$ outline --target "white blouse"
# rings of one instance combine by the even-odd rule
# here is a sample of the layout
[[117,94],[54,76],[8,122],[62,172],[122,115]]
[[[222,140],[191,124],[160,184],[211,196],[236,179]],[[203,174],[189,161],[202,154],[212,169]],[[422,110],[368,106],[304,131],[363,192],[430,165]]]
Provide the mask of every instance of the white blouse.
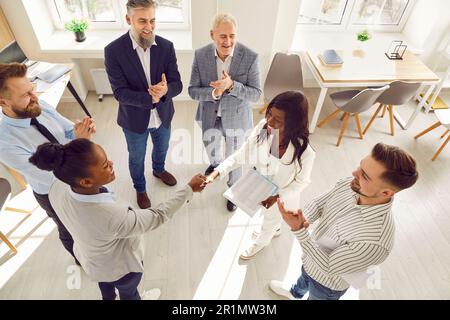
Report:
[[292,162],[293,155],[295,150],[293,144],[289,143],[287,150],[281,158],[277,158],[270,153],[270,146],[272,145],[273,135],[260,142],[257,141],[259,135],[267,120],[264,118],[254,127],[250,135],[240,149],[239,149],[226,159],[216,168],[220,174],[221,179],[225,178],[229,172],[237,168],[242,165],[245,171],[254,166],[260,173],[269,177],[279,188],[278,196],[286,202],[290,209],[298,209],[300,204],[300,194],[310,182],[310,178],[315,156],[315,151],[308,145],[301,157],[302,168],[296,159]]

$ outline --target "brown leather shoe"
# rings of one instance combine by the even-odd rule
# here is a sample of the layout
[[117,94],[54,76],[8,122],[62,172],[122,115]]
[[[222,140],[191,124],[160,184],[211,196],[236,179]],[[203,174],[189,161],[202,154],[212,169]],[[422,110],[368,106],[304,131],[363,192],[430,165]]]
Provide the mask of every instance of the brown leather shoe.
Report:
[[166,185],[173,186],[177,184],[177,181],[175,177],[171,174],[169,172],[165,171],[159,174],[154,171],[153,170],[153,175],[158,178],[162,180]]
[[142,209],[146,209],[151,207],[151,202],[146,192],[136,192],[137,196],[137,200],[138,206]]

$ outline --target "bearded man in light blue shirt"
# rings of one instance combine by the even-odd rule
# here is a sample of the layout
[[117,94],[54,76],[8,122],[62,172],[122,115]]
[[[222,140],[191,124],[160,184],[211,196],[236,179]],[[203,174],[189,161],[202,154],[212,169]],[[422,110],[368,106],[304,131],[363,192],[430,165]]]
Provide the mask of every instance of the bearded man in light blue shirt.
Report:
[[52,207],[48,199],[48,194],[50,187],[56,178],[51,172],[40,170],[27,161],[40,145],[49,141],[64,144],[75,138],[90,138],[92,133],[95,133],[95,125],[93,119],[87,117],[75,124],[62,116],[50,105],[37,97],[32,84],[26,77],[27,68],[24,64],[12,63],[10,64],[0,64],[0,104],[2,111],[0,118],[0,162],[22,174],[30,185],[38,203],[54,221],[58,228],[60,240],[67,251],[73,256],[73,240],[70,234],[61,222]]

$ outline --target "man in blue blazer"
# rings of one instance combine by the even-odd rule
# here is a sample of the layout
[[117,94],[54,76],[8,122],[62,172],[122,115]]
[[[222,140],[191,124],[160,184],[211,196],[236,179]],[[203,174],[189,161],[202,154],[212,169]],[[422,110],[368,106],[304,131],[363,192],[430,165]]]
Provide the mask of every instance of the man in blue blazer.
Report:
[[128,32],[112,42],[105,49],[105,65],[115,98],[119,101],[118,124],[123,128],[129,153],[129,169],[137,195],[137,201],[140,208],[147,208],[152,205],[146,191],[146,182],[144,174],[144,165],[148,135],[150,134],[153,142],[152,159],[153,175],[169,186],[174,186],[177,182],[174,176],[165,170],[165,160],[169,144],[171,128],[171,123],[174,113],[174,108],[172,98],[178,95],[182,90],[182,84],[177,65],[177,61],[173,44],[169,41],[154,34],[155,26],[155,2],[151,0],[128,0],[127,5],[127,12],[126,19],[131,28]]
[[[196,50],[192,70],[189,88],[189,94],[192,99],[199,101],[196,118],[202,128],[203,142],[209,157],[210,165],[205,171],[205,175],[210,174],[223,160],[221,148],[221,138],[225,137],[225,157],[229,156],[243,144],[246,132],[253,128],[253,119],[251,103],[257,102],[261,94],[259,69],[257,53],[237,41],[237,28],[235,19],[230,14],[219,14],[215,17],[210,34],[213,42]],[[238,167],[229,174],[228,186],[232,185],[240,177],[242,169]],[[230,211],[234,211],[237,207],[228,200],[226,208]]]

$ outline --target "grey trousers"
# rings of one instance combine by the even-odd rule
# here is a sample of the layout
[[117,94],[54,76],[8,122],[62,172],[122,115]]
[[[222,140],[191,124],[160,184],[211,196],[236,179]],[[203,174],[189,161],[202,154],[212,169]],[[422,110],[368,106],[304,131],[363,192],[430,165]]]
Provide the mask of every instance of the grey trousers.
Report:
[[[203,142],[211,165],[216,166],[220,164],[224,159],[222,149],[222,136],[225,140],[225,157],[229,157],[235,151],[241,147],[245,138],[243,130],[238,130],[235,132],[225,131],[222,125],[221,117],[217,117],[214,128],[203,132]],[[242,176],[242,168],[238,168],[230,172],[227,184],[230,187]]]

